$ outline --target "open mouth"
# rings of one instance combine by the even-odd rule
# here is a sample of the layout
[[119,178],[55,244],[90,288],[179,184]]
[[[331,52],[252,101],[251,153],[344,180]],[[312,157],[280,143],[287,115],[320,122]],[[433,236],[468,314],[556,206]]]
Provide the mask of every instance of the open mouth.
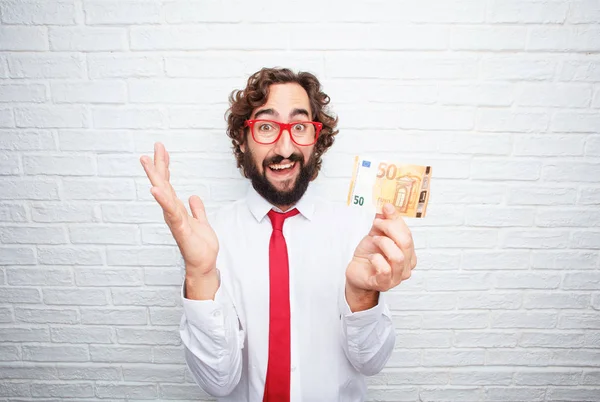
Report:
[[281,164],[272,164],[267,166],[273,171],[278,172],[282,172],[293,169],[294,165],[295,167],[296,162],[289,162],[291,163]]

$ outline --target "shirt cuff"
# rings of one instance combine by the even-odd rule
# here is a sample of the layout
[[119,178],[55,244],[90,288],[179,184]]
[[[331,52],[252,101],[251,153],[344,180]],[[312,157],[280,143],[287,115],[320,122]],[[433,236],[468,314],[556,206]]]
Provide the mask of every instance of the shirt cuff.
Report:
[[352,312],[345,296],[345,292],[344,291],[342,307],[342,314],[346,322],[355,324],[360,326],[369,324],[377,321],[381,318],[382,314],[391,318],[391,314],[385,300],[384,292],[380,292],[377,305],[369,309],[356,312]]
[[185,298],[185,280],[181,289],[181,295],[184,314],[187,321],[196,328],[206,328],[210,330],[223,327],[225,320],[228,315],[233,313],[234,309],[232,304],[223,288],[221,282],[213,300],[194,300]]

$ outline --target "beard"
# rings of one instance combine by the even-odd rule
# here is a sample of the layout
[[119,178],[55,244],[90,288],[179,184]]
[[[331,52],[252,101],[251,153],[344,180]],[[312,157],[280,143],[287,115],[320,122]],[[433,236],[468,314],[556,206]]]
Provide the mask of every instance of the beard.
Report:
[[[277,206],[287,206],[296,204],[302,197],[306,191],[310,182],[316,174],[316,156],[314,151],[311,155],[308,162],[305,166],[303,154],[294,153],[287,158],[282,157],[281,155],[276,155],[263,161],[263,171],[261,174],[259,171],[253,155],[249,148],[243,154],[243,168],[251,182],[252,186],[257,192],[260,195],[271,204]],[[291,189],[283,191],[277,189],[273,185],[267,178],[266,173],[269,165],[279,163],[285,159],[300,164],[300,169],[299,173],[295,179],[291,187],[289,182],[285,182],[285,187]]]

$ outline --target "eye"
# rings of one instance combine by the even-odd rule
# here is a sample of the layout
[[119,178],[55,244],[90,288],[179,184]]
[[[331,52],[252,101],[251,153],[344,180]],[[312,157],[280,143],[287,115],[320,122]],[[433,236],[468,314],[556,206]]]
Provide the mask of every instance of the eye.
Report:
[[259,125],[259,130],[262,131],[269,131],[273,129],[273,125],[269,123],[263,123]]
[[293,130],[297,132],[304,131],[305,129],[305,125],[300,123],[297,123],[293,125]]

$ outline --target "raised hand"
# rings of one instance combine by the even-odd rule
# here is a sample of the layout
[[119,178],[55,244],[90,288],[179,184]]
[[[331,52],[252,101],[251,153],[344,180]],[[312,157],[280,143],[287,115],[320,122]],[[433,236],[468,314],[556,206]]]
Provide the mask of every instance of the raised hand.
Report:
[[186,265],[186,278],[191,276],[197,278],[203,277],[215,270],[219,244],[216,234],[208,222],[202,200],[196,195],[191,196],[188,201],[192,215],[188,213],[184,204],[177,196],[170,182],[169,155],[162,143],[158,142],[154,144],[154,160],[145,155],[141,156],[140,161],[152,185],[150,192],[162,208],[165,220],[180,250]]
[[363,238],[357,247],[353,257],[346,271],[346,295],[352,309],[351,299],[364,299],[365,294],[373,295],[377,292],[389,290],[409,278],[417,263],[412,234],[402,218],[391,204],[386,204],[383,209],[383,215],[377,215],[369,234]]

